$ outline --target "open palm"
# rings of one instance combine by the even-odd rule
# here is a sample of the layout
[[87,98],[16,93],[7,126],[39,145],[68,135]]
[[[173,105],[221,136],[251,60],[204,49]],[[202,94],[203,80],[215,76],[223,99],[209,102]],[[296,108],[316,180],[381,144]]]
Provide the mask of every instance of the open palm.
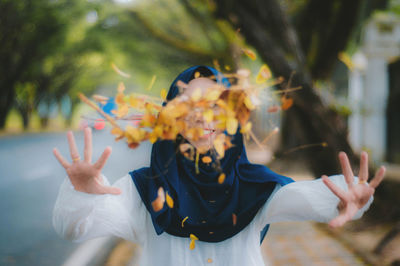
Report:
[[359,182],[354,185],[354,176],[346,153],[343,152],[339,153],[339,158],[345,180],[348,186],[348,191],[342,189],[333,183],[327,176],[323,175],[323,181],[332,192],[341,200],[338,207],[339,211],[339,215],[328,223],[332,227],[339,227],[352,219],[359,209],[363,207],[374,193],[376,188],[383,179],[385,173],[385,169],[382,165],[369,184],[366,183],[368,179],[368,154],[362,151],[361,156],[359,178]]
[[60,153],[56,148],[53,149],[53,153],[62,166],[64,167],[71,182],[75,189],[75,190],[93,194],[120,194],[121,190],[118,188],[103,185],[103,180],[101,176],[101,171],[111,153],[111,147],[107,147],[97,161],[93,164],[91,163],[92,157],[92,135],[91,130],[88,126],[84,131],[84,160],[81,160],[79,154],[72,131],[67,132],[67,136],[72,163],[69,163]]

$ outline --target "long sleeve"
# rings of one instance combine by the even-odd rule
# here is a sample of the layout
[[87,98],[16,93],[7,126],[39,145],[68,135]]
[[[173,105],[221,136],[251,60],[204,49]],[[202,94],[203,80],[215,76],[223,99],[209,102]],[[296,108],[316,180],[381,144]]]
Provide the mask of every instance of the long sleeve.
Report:
[[[97,195],[80,192],[75,190],[70,182],[69,178],[66,178],[61,186],[53,213],[53,225],[58,234],[66,239],[78,242],[98,237],[107,236],[117,236],[139,243],[143,242],[146,220],[146,209],[142,202],[138,193],[129,175],[126,175],[114,184],[115,187],[119,187],[123,192],[119,195]],[[107,186],[109,184],[108,180],[103,176],[104,182]]]
[[[339,198],[331,192],[329,188],[322,182],[322,179],[317,179],[315,180],[294,182],[285,186],[276,188],[272,197],[264,206],[261,212],[260,218],[261,222],[261,227],[274,222],[291,221],[302,221],[311,220],[321,222],[328,222],[339,214],[337,207],[339,202]],[[336,175],[329,177],[336,185],[345,190],[349,190],[343,175]],[[353,219],[359,219],[371,204],[373,200],[372,196],[367,203],[359,210]],[[358,178],[355,178],[355,183],[358,183]]]

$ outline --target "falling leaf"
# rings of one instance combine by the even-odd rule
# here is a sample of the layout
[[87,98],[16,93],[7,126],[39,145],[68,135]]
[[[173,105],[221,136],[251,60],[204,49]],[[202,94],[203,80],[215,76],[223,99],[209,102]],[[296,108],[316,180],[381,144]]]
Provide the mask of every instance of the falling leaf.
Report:
[[94,122],[94,127],[96,130],[100,130],[104,129],[105,125],[105,124],[104,120],[99,118],[98,120],[97,118],[95,124]]
[[225,65],[224,67],[226,71],[230,71],[231,69],[232,68],[228,65]]
[[153,75],[153,76],[149,85],[146,89],[146,90],[150,91],[153,86],[156,80],[156,75]]
[[190,217],[187,216],[182,220],[181,225],[183,228],[184,226],[184,222]]
[[273,106],[272,106],[267,109],[267,112],[272,113],[278,112],[280,109],[280,107],[276,105],[275,105]]
[[238,127],[238,120],[236,118],[230,117],[229,117],[226,122],[226,126],[228,134],[233,135],[235,135]]
[[252,127],[252,123],[250,122],[248,122],[245,126],[241,128],[240,132],[244,134],[245,133],[249,132],[250,131]]
[[348,54],[344,52],[340,52],[338,56],[338,57],[347,67],[351,72],[354,68],[354,64],[351,58]]
[[286,96],[282,96],[281,100],[282,104],[281,106],[282,110],[288,110],[293,104],[293,99]]
[[232,222],[234,226],[237,224],[237,215],[233,213],[232,214]]
[[166,201],[169,208],[173,208],[174,204],[174,202],[172,198],[168,193],[167,191],[166,194]]
[[128,78],[132,76],[131,75],[127,73],[126,73],[121,70],[113,63],[111,63],[111,66],[114,71],[121,76],[124,77]]
[[191,99],[195,102],[199,101],[202,96],[202,90],[201,88],[197,88],[192,92],[191,97]]
[[123,138],[124,136],[124,132],[121,128],[117,127],[114,127],[111,131],[111,135],[112,134],[117,137],[116,138],[115,140],[117,141]]
[[193,240],[199,240],[198,237],[197,238],[194,234],[190,234],[190,239]]
[[163,88],[160,93],[161,98],[165,101],[167,96],[167,90],[164,88]]
[[213,143],[215,149],[218,154],[220,158],[224,157],[225,149],[224,144],[225,138],[225,134],[219,134],[215,139]]
[[260,69],[257,75],[256,79],[256,83],[259,84],[263,83],[270,79],[272,76],[272,74],[269,68],[266,64],[263,64]]
[[205,157],[202,157],[202,162],[206,164],[208,164],[212,162],[212,161],[211,157],[207,156],[203,156]]
[[191,251],[192,250],[195,248],[195,240],[191,240],[190,243],[189,247]]
[[117,90],[119,93],[123,93],[125,90],[125,86],[123,82],[119,82]]
[[219,184],[223,184],[225,180],[226,176],[225,173],[221,173],[218,178],[218,182]]
[[152,207],[155,212],[157,212],[161,210],[163,208],[165,200],[165,195],[163,187],[160,187],[158,190],[158,195],[156,199],[152,202]]
[[200,76],[200,72],[196,71],[194,75],[194,78],[199,78]]
[[251,60],[255,61],[253,60],[256,60],[256,56],[255,52],[249,49],[245,48],[242,49],[242,50],[246,56],[248,56]]
[[203,112],[203,116],[206,122],[208,123],[212,122],[214,117],[214,112],[210,109],[208,109]]
[[245,106],[250,110],[254,110],[255,109],[255,105],[254,105],[252,100],[251,98],[247,96],[246,98],[245,96],[244,102]]

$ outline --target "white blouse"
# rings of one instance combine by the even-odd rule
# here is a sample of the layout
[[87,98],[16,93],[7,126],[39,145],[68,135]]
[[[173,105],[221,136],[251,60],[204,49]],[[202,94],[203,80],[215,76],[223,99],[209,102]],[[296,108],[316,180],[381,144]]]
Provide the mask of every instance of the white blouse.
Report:
[[[295,182],[282,187],[277,185],[271,196],[249,225],[236,235],[222,242],[214,243],[196,241],[194,250],[189,250],[190,239],[173,236],[166,233],[157,236],[152,223],[151,217],[141,199],[130,175],[126,175],[117,181],[114,185],[122,190],[122,195],[95,195],[76,191],[67,177],[62,185],[55,206],[53,216],[53,224],[56,230],[63,238],[78,242],[98,237],[114,235],[139,244],[142,248],[140,265],[147,266],[157,265],[172,266],[194,266],[207,265],[230,266],[260,266],[264,265],[260,247],[260,232],[266,224],[284,221],[299,221],[312,220],[320,222],[327,222],[339,214],[337,208],[339,200],[323,183],[321,179]],[[347,191],[347,185],[342,174],[329,177],[339,186]],[[359,219],[373,201],[372,196],[367,204],[359,211],[354,219]],[[108,180],[104,177],[104,181],[108,186]]]

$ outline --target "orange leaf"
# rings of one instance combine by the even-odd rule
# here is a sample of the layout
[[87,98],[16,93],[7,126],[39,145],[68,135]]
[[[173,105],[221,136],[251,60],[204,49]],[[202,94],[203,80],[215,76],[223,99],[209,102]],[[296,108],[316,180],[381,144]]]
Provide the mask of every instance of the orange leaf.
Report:
[[169,208],[173,208],[174,204],[174,202],[172,198],[168,193],[167,191],[166,194],[166,201]]
[[219,184],[223,184],[225,180],[226,176],[224,173],[221,173],[219,177],[218,178],[218,182]]
[[242,50],[245,54],[247,56],[252,60],[254,60],[252,61],[256,60],[256,56],[255,52],[249,49],[243,48]]
[[158,195],[156,199],[152,202],[152,207],[155,212],[156,212],[160,211],[163,207],[165,200],[165,195],[164,190],[161,186],[158,190]]
[[267,112],[271,113],[275,113],[275,112],[279,111],[280,107],[276,105],[274,106],[272,106],[267,109]]
[[286,96],[282,96],[281,100],[282,104],[281,106],[282,110],[288,110],[293,104],[293,99]]
[[237,223],[237,215],[233,213],[232,214],[232,220],[234,227]]
[[207,156],[203,156],[205,157],[202,157],[202,162],[207,164],[212,162],[212,161],[211,157]]
[[195,241],[193,240],[192,239],[189,246],[190,250],[193,250],[195,247]]

